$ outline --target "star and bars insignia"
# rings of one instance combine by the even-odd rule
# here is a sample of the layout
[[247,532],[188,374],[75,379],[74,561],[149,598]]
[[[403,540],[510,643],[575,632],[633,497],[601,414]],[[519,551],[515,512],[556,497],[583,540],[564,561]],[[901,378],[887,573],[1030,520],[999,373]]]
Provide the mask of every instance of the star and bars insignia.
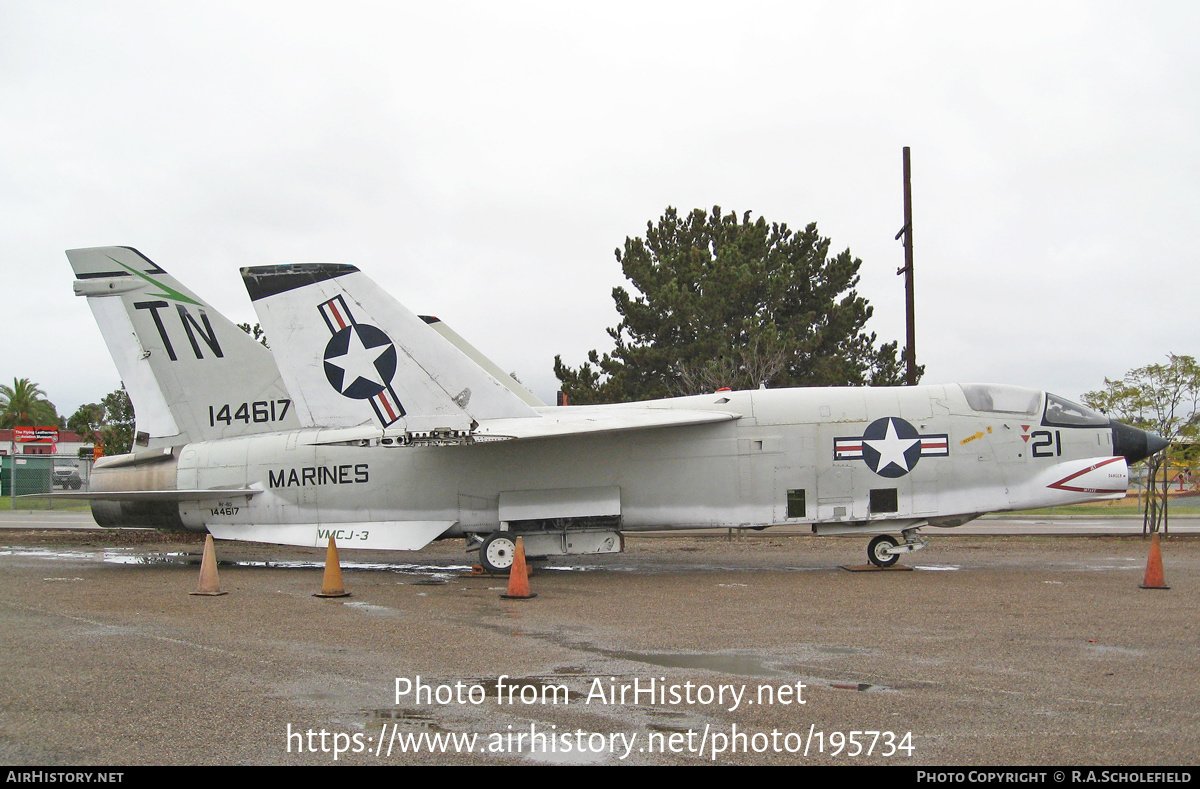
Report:
[[373,325],[357,323],[341,295],[318,305],[318,311],[332,335],[323,353],[325,375],[331,386],[345,397],[361,400],[368,400],[383,426],[388,427],[406,414],[391,384],[397,368],[397,353],[394,345],[386,333]]
[[834,438],[834,460],[864,460],[869,468],[878,475],[889,478],[900,477],[910,472],[922,457],[949,456],[948,434],[921,435],[915,427],[903,419],[896,417],[885,417],[874,421],[866,428],[861,436]]

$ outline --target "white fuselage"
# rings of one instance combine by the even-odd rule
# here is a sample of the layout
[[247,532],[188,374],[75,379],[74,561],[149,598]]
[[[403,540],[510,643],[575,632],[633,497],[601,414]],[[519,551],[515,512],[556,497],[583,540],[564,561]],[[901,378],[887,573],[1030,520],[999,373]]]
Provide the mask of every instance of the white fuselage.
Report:
[[[959,385],[895,388],[817,388],[727,392],[646,403],[645,407],[733,412],[741,417],[720,423],[452,445],[399,444],[380,428],[313,429],[188,444],[178,455],[178,489],[252,488],[263,492],[240,500],[182,503],[182,518],[188,528],[215,528],[230,536],[238,525],[371,524],[375,530],[412,523],[444,523],[441,537],[488,533],[513,519],[515,503],[541,501],[538,518],[586,516],[589,497],[618,502],[620,530],[762,526],[774,524],[843,524],[864,531],[894,530],[898,522],[958,525],[982,513],[1124,496],[1128,475],[1124,458],[1114,457],[1109,427],[1043,427],[1040,415],[972,411]],[[872,423],[885,425],[883,438],[862,440]],[[603,421],[608,406],[575,407]],[[876,446],[883,456],[870,456],[860,445]],[[919,437],[904,439],[905,422]]]

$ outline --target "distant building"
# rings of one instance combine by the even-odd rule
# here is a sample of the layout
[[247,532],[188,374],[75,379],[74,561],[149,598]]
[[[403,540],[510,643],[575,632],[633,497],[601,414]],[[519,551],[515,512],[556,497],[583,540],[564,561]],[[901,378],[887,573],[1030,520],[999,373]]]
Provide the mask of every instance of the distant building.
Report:
[[16,454],[21,455],[56,455],[76,458],[80,456],[80,450],[87,450],[86,455],[91,457],[92,442],[85,442],[82,437],[73,431],[64,429],[58,429],[52,441],[50,436],[40,436],[32,440],[23,440],[31,437],[27,434],[22,434],[19,429],[0,429],[0,455]]

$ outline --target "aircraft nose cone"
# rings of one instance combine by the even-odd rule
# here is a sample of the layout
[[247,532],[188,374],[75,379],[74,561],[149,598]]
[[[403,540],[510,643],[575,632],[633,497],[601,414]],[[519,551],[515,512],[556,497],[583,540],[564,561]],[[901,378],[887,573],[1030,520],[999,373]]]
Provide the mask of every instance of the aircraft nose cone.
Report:
[[1169,444],[1169,442],[1156,434],[1152,433],[1146,433],[1147,441],[1147,451],[1149,456],[1166,449]]
[[1112,419],[1110,425],[1113,431],[1113,445],[1114,453],[1125,457],[1128,463],[1134,463],[1144,459],[1166,448],[1169,442],[1155,434],[1135,428]]

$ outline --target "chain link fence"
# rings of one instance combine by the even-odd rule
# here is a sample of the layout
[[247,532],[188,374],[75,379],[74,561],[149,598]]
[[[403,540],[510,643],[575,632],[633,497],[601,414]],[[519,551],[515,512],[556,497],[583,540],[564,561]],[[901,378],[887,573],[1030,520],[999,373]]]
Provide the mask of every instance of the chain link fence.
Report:
[[90,482],[93,459],[66,455],[38,455],[6,454],[0,460],[0,496],[7,499],[7,508],[25,510],[50,509],[87,509],[87,502],[82,500],[55,500],[42,495],[87,490]]

